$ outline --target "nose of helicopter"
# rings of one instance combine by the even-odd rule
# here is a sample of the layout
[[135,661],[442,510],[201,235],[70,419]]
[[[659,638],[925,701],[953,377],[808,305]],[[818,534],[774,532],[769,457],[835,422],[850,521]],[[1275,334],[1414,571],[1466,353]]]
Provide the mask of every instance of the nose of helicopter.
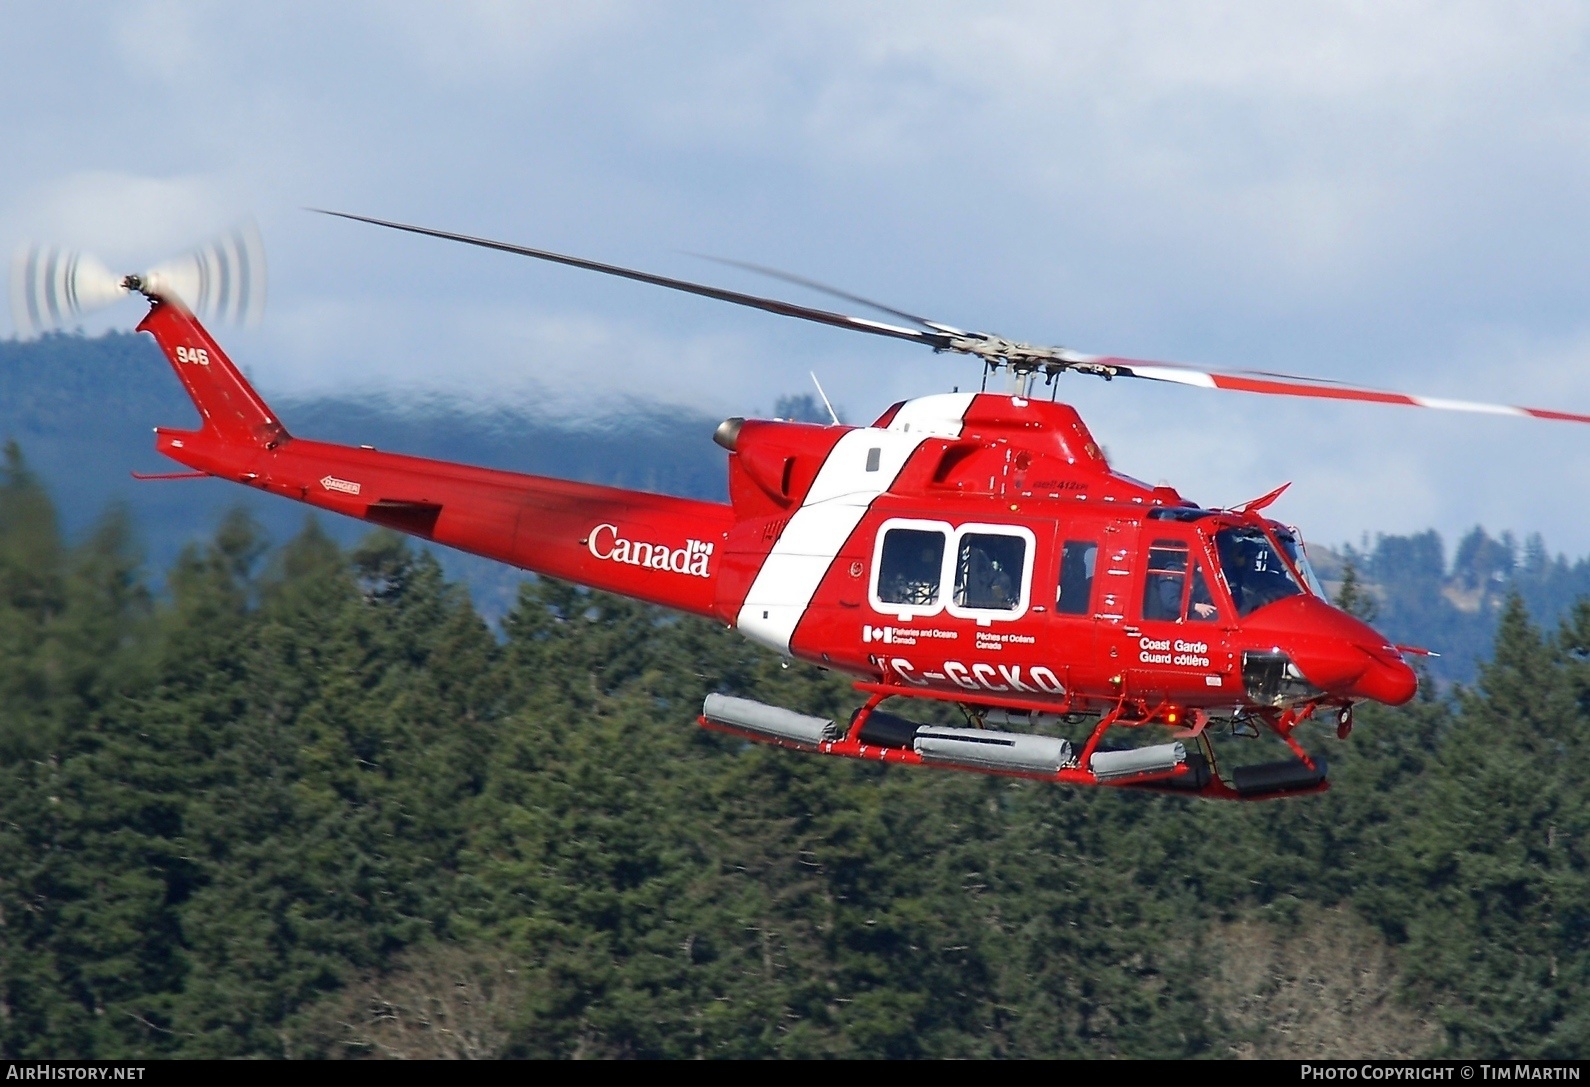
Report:
[[1285,652],[1309,684],[1333,696],[1401,705],[1412,699],[1417,690],[1417,677],[1398,651],[1369,625],[1315,597],[1296,595],[1253,612],[1244,623],[1244,632],[1272,640],[1275,648]]
[[1349,697],[1368,699],[1394,706],[1401,705],[1411,700],[1417,692],[1418,683],[1415,671],[1398,655],[1394,657],[1371,652],[1365,648],[1365,653],[1371,657],[1371,663],[1351,686]]

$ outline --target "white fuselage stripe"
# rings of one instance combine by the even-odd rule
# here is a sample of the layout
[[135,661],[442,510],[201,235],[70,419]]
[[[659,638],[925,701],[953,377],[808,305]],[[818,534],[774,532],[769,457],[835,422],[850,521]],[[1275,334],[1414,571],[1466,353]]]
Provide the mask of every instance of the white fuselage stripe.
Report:
[[[796,628],[835,559],[876,498],[889,489],[917,449],[929,438],[958,436],[959,418],[971,401],[971,395],[961,393],[958,413],[945,419],[941,413],[936,425],[897,430],[898,420],[887,429],[858,429],[843,436],[830,452],[801,505],[781,533],[754,580],[735,624],[750,639],[787,655]],[[872,449],[878,451],[875,471],[866,470]],[[940,409],[956,405],[936,404]]]

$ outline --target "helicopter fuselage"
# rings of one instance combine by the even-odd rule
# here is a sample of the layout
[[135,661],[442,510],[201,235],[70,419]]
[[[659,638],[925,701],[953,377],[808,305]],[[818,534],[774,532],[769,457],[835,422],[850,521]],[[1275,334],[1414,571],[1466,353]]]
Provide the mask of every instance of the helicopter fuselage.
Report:
[[[1114,723],[1180,725],[1196,736],[1211,718],[1264,720],[1285,739],[1311,774],[1315,764],[1290,736],[1292,727],[1319,708],[1336,708],[1345,733],[1356,701],[1406,702],[1416,690],[1414,674],[1381,635],[1324,600],[1295,532],[1251,509],[1214,512],[1114,471],[1074,408],[1056,402],[992,394],[939,394],[896,404],[870,427],[730,419],[715,436],[728,450],[729,503],[715,503],[487,469],[292,437],[187,309],[157,296],[141,327],[157,339],[205,420],[199,431],[157,430],[157,449],[190,468],[540,573],[721,621],[778,653],[850,674],[871,698],[847,734],[814,745],[845,754],[918,762],[912,747],[870,755],[862,722],[888,696],[958,702],[980,727],[987,716],[1096,715],[1100,720],[1085,755]],[[1040,776],[1096,783],[1085,759]],[[1157,777],[1187,773],[1182,757]]]
[[[1153,487],[1113,471],[1074,408],[1048,401],[990,394],[947,394],[897,404],[870,428],[849,428],[785,422],[737,422],[720,429],[720,442],[733,445],[729,470],[734,525],[725,539],[715,614],[771,649],[864,678],[874,689],[1048,712],[1099,712],[1130,703],[1136,716],[1177,720],[1196,708],[1231,715],[1288,702],[1286,690],[1268,690],[1265,666],[1285,657],[1294,665],[1294,688],[1332,694],[1344,705],[1363,698],[1397,704],[1414,695],[1414,675],[1383,636],[1324,601],[1294,530],[1256,515],[1198,509],[1167,486]],[[1238,546],[1260,551],[1271,569],[1234,569]]]

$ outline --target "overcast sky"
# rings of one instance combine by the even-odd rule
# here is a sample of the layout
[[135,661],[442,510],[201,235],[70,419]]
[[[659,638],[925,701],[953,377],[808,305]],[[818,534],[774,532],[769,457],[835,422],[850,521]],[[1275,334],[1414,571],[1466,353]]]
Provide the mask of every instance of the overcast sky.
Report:
[[[261,225],[271,267],[270,299],[258,329],[216,331],[269,397],[327,391],[448,393],[485,403],[525,400],[558,414],[596,414],[626,395],[725,415],[767,412],[778,394],[808,391],[813,368],[852,420],[868,419],[898,398],[976,384],[978,368],[965,361],[583,273],[311,215],[305,204],[418,222],[819,303],[819,299],[690,257],[701,251],[778,266],[956,324],[1088,351],[1300,373],[1421,393],[1590,411],[1590,8],[1581,3],[658,4],[617,2],[396,4],[0,3],[0,250],[39,239],[87,247],[119,269],[142,268],[249,214]],[[1071,377],[1063,385],[1119,468],[1211,505],[1233,504],[1295,480],[1275,512],[1321,543],[1357,542],[1365,531],[1541,531],[1555,550],[1590,552],[1590,427],[1368,406],[1310,403]],[[131,327],[140,311],[127,301],[88,327]]]

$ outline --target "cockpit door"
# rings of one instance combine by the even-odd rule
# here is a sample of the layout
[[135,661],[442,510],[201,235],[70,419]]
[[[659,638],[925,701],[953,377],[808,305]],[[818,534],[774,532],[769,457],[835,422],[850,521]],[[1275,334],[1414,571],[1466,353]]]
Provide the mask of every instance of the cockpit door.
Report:
[[1199,535],[1183,526],[1151,522],[1142,529],[1137,555],[1138,563],[1126,619],[1123,623],[1126,684],[1133,695],[1152,702],[1163,700],[1181,704],[1222,686],[1227,654],[1225,648],[1230,606],[1214,579],[1215,573]]
[[[1124,630],[1136,561],[1135,551],[1138,527],[1133,521],[1091,522],[1073,527],[1060,522],[1059,605],[1054,627],[1075,632],[1082,625],[1089,627],[1087,651],[1081,651],[1080,633],[1076,635],[1079,661],[1087,662],[1076,669],[1077,684],[1098,692],[1117,689],[1117,679],[1123,679],[1128,641]],[[1066,569],[1068,542],[1095,541],[1097,546],[1086,613],[1069,615],[1063,610],[1066,597],[1077,581],[1077,562],[1087,556],[1072,548],[1070,570]],[[1073,597],[1072,608],[1079,605]]]
[[1107,595],[1104,585],[1108,547],[1102,525],[1095,522],[1071,522],[1061,519],[1051,533],[1054,563],[1046,567],[1045,608],[1050,614],[1045,633],[1046,657],[1065,669],[1068,684],[1097,691],[1101,682],[1097,660],[1097,613]]

